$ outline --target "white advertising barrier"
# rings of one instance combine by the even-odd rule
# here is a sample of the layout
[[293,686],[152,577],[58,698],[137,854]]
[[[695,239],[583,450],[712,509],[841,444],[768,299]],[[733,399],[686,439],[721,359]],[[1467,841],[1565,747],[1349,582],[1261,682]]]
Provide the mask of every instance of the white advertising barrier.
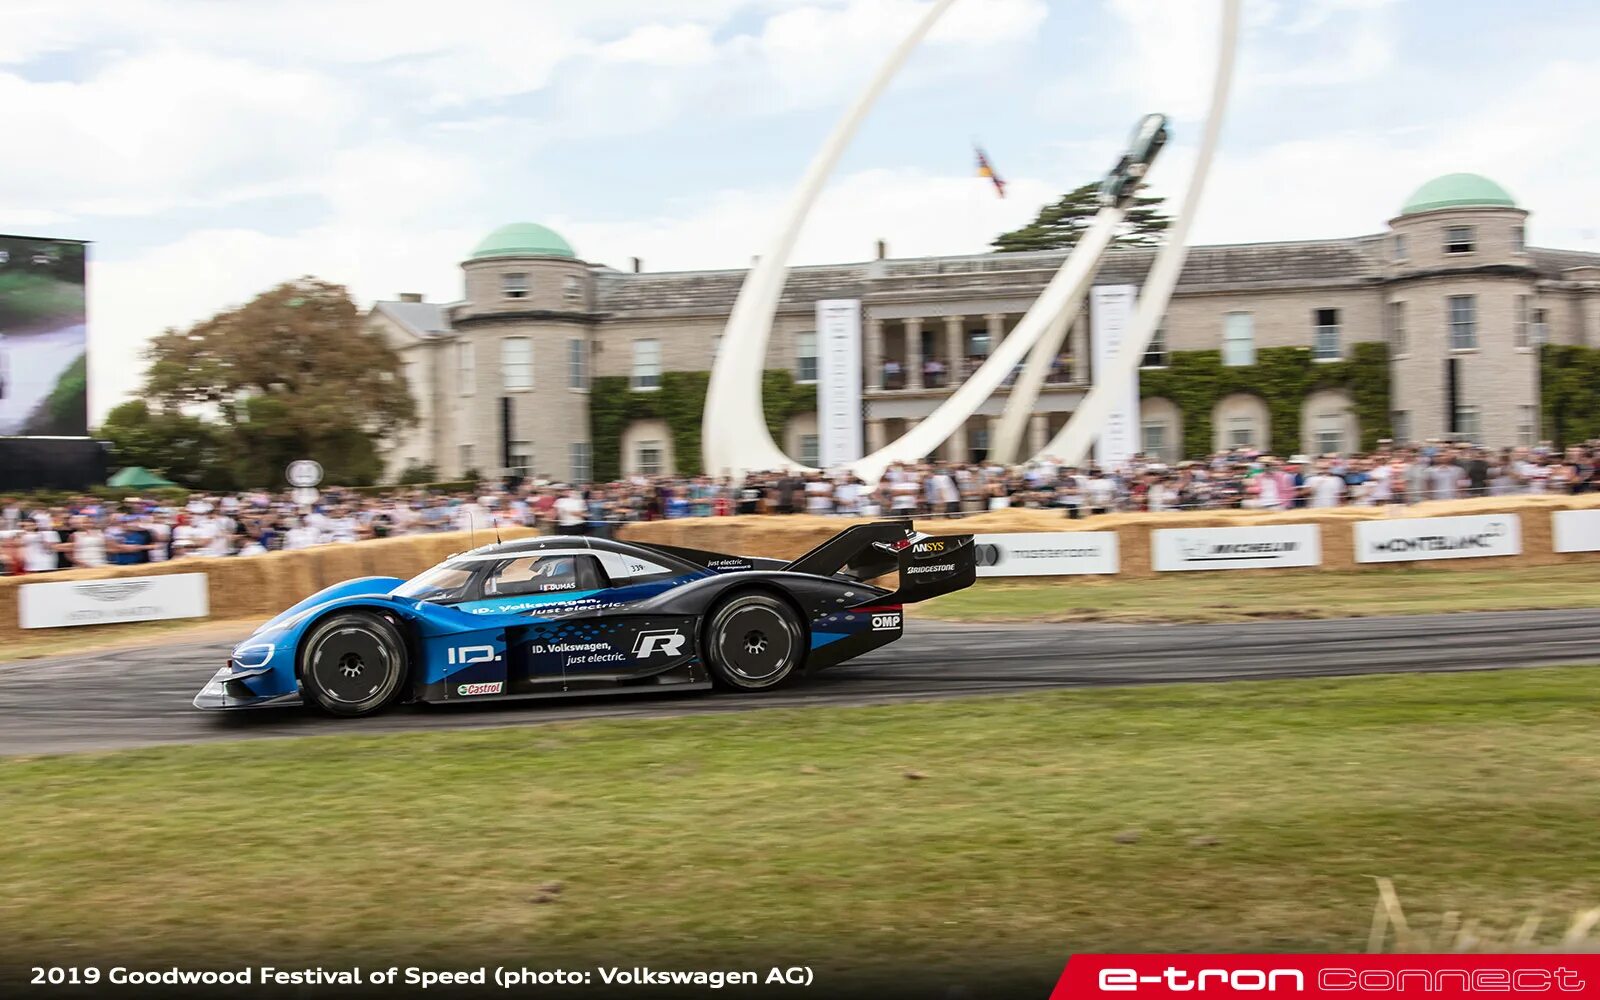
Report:
[[130,577],[93,581],[30,584],[19,587],[19,622],[22,629],[42,628],[202,617],[208,614],[207,576],[204,572],[144,577]]
[[1384,519],[1357,522],[1355,526],[1355,560],[1360,563],[1414,561],[1516,555],[1521,552],[1520,519],[1515,514],[1491,514],[1425,518]]
[[1220,528],[1159,529],[1152,532],[1152,564],[1156,571],[1234,570],[1317,566],[1321,564],[1320,530],[1318,525],[1286,524]]
[[1116,532],[1086,532],[1051,532],[979,534],[975,536],[977,575],[983,577],[1038,576],[1095,574],[1116,574],[1120,569],[1118,539]]
[[1600,551],[1600,509],[1558,511],[1553,513],[1553,547],[1555,552],[1585,552]]

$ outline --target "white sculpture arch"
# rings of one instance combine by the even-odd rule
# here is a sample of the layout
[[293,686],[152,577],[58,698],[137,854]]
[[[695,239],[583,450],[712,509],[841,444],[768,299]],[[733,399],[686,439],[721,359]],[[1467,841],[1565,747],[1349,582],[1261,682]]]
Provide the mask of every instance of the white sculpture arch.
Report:
[[1113,394],[1131,384],[1138,367],[1163,317],[1187,253],[1187,239],[1217,145],[1232,78],[1239,18],[1239,0],[1223,0],[1217,63],[1206,124],[1184,202],[1168,234],[1168,240],[1157,253],[1137,303],[1134,317],[1116,355],[1096,377],[1087,395],[1063,428],[1036,457],[1052,457],[1067,465],[1081,465],[1115,399]]
[[[710,379],[702,425],[703,466],[712,474],[806,468],[779,449],[766,428],[761,402],[762,371],[771,327],[786,275],[787,263],[803,223],[832,168],[868,111],[911,52],[955,0],[938,0],[892,53],[810,163],[796,191],[774,245],[751,268],[736,299]],[[919,460],[943,442],[974,413],[1037,342],[1059,340],[1057,318],[1075,315],[1123,212],[1110,206],[1102,210],[1015,329],[949,398],[898,440],[852,464],[853,471],[868,483],[876,483],[889,463]],[[1117,371],[1125,359],[1141,357],[1165,307],[1183,260],[1188,229],[1215,146],[1232,71],[1240,0],[1224,0],[1218,65],[1205,135],[1182,210],[1155,262],[1130,333],[1137,350],[1128,342],[1110,367]],[[1097,373],[1096,384],[1048,451],[1054,453],[1077,441],[1071,432],[1080,427],[1090,443],[1111,400],[1101,390],[1105,373]],[[1054,350],[1048,352],[1036,377],[1041,384]],[[1173,271],[1163,291],[1161,281],[1167,270]],[[1143,323],[1152,306],[1155,320]]]

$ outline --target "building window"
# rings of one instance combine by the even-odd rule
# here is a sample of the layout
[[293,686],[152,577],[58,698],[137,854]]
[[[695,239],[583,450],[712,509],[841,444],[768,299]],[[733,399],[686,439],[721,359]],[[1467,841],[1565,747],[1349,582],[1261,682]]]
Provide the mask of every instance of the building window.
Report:
[[990,337],[986,329],[978,329],[967,332],[966,356],[971,357],[984,358],[988,356],[991,348]]
[[799,460],[802,464],[813,467],[818,466],[820,461],[820,439],[818,434],[802,434],[799,438]]
[[567,303],[582,303],[582,285],[580,279],[573,275],[567,275],[563,281],[563,297]]
[[638,444],[636,468],[637,472],[643,475],[662,475],[662,466],[663,452],[662,443],[658,441],[643,441]]
[[522,299],[527,297],[529,293],[528,273],[523,272],[506,272],[501,275],[503,297],[510,299]]
[[583,338],[568,338],[568,380],[569,388],[573,389],[588,390],[589,384],[587,357],[587,344]]
[[475,368],[475,344],[468,341],[458,342],[457,353],[458,389],[460,395],[469,396],[474,394],[476,381]]
[[532,442],[524,441],[510,441],[509,446],[509,460],[507,473],[527,477],[531,472],[534,465]]
[[1253,329],[1253,314],[1246,312],[1235,312],[1226,314],[1225,319],[1223,362],[1225,366],[1249,366],[1255,363],[1255,353]]
[[469,473],[474,473],[478,471],[474,464],[474,449],[472,444],[461,444],[458,449],[461,475],[465,476]]
[[1344,452],[1343,418],[1339,413],[1318,415],[1315,422],[1314,447],[1318,455],[1340,454]]
[[1340,339],[1339,318],[1338,309],[1316,309],[1314,313],[1314,330],[1313,357],[1317,360],[1338,360],[1340,356]]
[[569,445],[569,471],[571,480],[576,483],[588,483],[592,477],[592,468],[591,445],[587,442],[576,442]]
[[1525,349],[1530,346],[1530,324],[1529,295],[1517,295],[1515,302],[1514,331],[1514,347]]
[[1450,331],[1450,349],[1455,350],[1477,349],[1475,295],[1458,295],[1447,297]]
[[796,334],[796,377],[799,382],[815,382],[818,377],[817,350],[817,335],[813,330]]
[[1520,254],[1526,252],[1525,233],[1525,227],[1519,224],[1512,227],[1512,234],[1513,252]]
[[1391,413],[1391,424],[1394,442],[1402,445],[1410,441],[1410,414],[1408,410],[1396,410]]
[[1481,435],[1480,413],[1478,407],[1467,405],[1457,405],[1454,416],[1453,436],[1460,440],[1472,443],[1479,443]]
[[1408,258],[1407,237],[1403,234],[1395,234],[1393,241],[1393,258],[1395,262],[1405,262]]
[[1532,446],[1536,444],[1537,430],[1537,411],[1534,405],[1520,405],[1517,432],[1517,440],[1519,444],[1526,446]]
[[1141,368],[1163,368],[1167,366],[1168,362],[1165,329],[1165,318],[1157,328],[1141,362]]
[[510,337],[501,340],[501,360],[502,386],[505,391],[522,391],[533,388],[533,360],[531,339],[524,337]]
[[1445,230],[1444,250],[1446,254],[1464,254],[1473,253],[1475,249],[1475,239],[1474,226],[1448,226]]
[[1548,334],[1547,313],[1546,309],[1533,309],[1531,315],[1532,319],[1531,328],[1532,346],[1539,347],[1549,342]]
[[1254,419],[1248,416],[1233,416],[1228,419],[1226,442],[1229,448],[1245,448],[1252,447],[1256,441],[1256,432]]
[[1150,457],[1164,460],[1167,443],[1167,425],[1162,422],[1146,422],[1141,425],[1141,452],[1145,455]]
[[659,341],[651,339],[633,341],[633,359],[631,385],[634,390],[655,390],[660,388],[661,367],[660,346]]
[[711,348],[711,361],[713,366],[720,354],[720,346],[724,335],[718,334],[713,336]]
[[1391,356],[1400,356],[1409,353],[1409,346],[1405,320],[1405,303],[1401,301],[1391,301],[1388,307],[1388,333]]

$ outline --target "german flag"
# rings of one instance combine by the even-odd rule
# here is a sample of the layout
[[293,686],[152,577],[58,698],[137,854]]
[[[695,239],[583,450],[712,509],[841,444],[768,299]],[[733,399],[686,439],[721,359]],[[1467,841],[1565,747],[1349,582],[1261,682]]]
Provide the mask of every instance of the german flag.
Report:
[[999,196],[1003,198],[1005,194],[1005,182],[995,171],[982,148],[974,144],[974,151],[976,156],[977,176],[988,178],[993,184]]

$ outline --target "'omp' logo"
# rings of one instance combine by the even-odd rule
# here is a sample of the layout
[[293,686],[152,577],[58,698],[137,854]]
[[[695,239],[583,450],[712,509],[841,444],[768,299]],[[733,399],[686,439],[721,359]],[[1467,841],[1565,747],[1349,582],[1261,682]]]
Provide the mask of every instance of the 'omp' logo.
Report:
[[670,656],[679,656],[686,639],[678,629],[641,631],[638,635],[632,652],[636,658],[647,658],[658,652],[663,652]]

